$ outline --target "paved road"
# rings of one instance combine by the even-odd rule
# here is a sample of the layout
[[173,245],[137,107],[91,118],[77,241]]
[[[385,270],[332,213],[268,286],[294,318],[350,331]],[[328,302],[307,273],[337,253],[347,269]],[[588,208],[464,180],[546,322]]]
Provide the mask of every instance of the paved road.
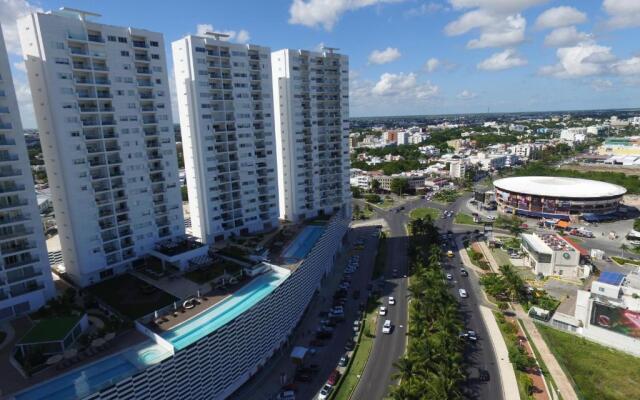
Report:
[[[353,395],[353,399],[382,399],[386,396],[394,369],[393,365],[404,353],[406,344],[407,318],[408,311],[407,296],[407,251],[408,238],[406,237],[405,224],[407,220],[406,215],[392,211],[378,211],[379,216],[385,219],[389,227],[386,258],[385,283],[380,300],[388,309],[388,315],[378,319],[376,330],[376,339],[362,377]],[[382,334],[382,325],[386,319],[390,319],[394,328],[391,334]],[[392,306],[387,305],[389,296],[393,296],[396,300],[396,304]],[[397,277],[393,278],[392,270],[397,268]]]
[[[415,207],[429,207],[457,211],[469,197],[465,197],[448,206],[419,199],[405,203],[405,212],[397,213],[393,210],[378,210],[376,214],[385,219],[390,229],[390,243],[385,276],[389,276],[393,268],[399,269],[398,279],[389,279],[391,284],[385,296],[392,295],[398,300],[395,308],[390,308],[390,318],[397,329],[390,335],[381,335],[381,326],[383,319],[379,319],[378,333],[369,360],[353,398],[357,400],[381,400],[387,395],[394,370],[393,363],[404,354],[406,342],[407,296],[407,280],[403,277],[406,272],[407,265],[406,252],[407,240],[404,226],[408,221],[407,213]],[[498,368],[486,328],[480,315],[479,306],[484,301],[477,283],[477,278],[473,273],[468,277],[460,277],[461,262],[456,254],[447,272],[453,274],[452,292],[458,299],[458,288],[465,288],[470,296],[461,300],[461,310],[467,329],[476,330],[479,339],[477,343],[469,347],[465,354],[470,379],[465,387],[465,394],[468,399],[491,400],[502,400]],[[436,224],[443,231],[466,232],[468,228],[453,227],[453,218],[437,219]],[[487,370],[492,378],[488,383],[481,383],[477,378],[479,368]]]
[[[265,365],[263,369],[230,397],[234,399],[253,400],[274,399],[281,389],[283,380],[289,383],[294,379],[295,367],[289,358],[293,346],[308,346],[313,337],[321,319],[319,312],[328,310],[331,306],[333,294],[340,282],[345,265],[351,252],[345,251],[340,258],[337,262],[333,272],[323,284],[319,292],[312,301],[289,343]],[[320,367],[318,372],[313,375],[311,382],[294,382],[297,390],[296,397],[302,399],[313,399],[324,383],[332,370],[336,367],[340,358],[345,352],[344,347],[348,339],[353,337],[353,321],[357,318],[359,302],[366,298],[366,287],[371,277],[377,241],[371,234],[377,230],[372,227],[362,227],[351,230],[349,234],[349,244],[343,247],[346,251],[359,238],[365,238],[365,250],[358,252],[360,259],[360,266],[353,277],[352,286],[345,309],[345,322],[337,325],[333,337],[322,346],[317,348],[317,354],[309,358],[306,364],[316,364]],[[353,299],[351,294],[354,289],[359,289],[361,294],[359,299]]]

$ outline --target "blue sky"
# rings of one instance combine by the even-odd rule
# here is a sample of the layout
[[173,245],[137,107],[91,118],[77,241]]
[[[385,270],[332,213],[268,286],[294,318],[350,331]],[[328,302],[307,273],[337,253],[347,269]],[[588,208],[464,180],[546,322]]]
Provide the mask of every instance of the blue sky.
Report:
[[249,0],[217,1],[48,1],[0,0],[0,18],[14,68],[14,78],[25,126],[34,127],[33,113],[13,24],[16,18],[32,9],[52,10],[64,6],[84,9],[103,14],[97,21],[110,24],[139,27],[164,33],[168,55],[170,42],[189,33],[196,33],[199,25],[212,25],[201,29],[232,32],[233,40],[269,46],[274,50],[286,47],[312,49],[325,45],[338,48],[350,57],[351,116],[362,116],[546,110],[640,107],[640,0],[585,0],[581,1],[535,0]]

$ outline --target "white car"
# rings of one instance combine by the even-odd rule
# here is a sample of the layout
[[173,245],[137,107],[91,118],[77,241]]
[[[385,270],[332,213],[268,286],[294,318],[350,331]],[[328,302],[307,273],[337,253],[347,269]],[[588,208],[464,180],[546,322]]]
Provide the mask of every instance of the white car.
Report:
[[389,296],[388,299],[388,304],[391,305],[395,305],[395,298],[393,296]]
[[459,289],[459,296],[462,298],[467,298],[468,296],[468,295],[465,289]]
[[325,384],[321,390],[318,396],[318,400],[325,400],[328,398],[332,391],[332,386]]
[[386,334],[390,334],[391,332],[392,327],[391,322],[390,320],[385,320],[385,321],[382,328],[382,333]]
[[448,273],[447,275],[446,273],[446,279],[448,280],[452,280],[453,278],[452,274]]
[[379,309],[379,315],[384,316],[387,314],[387,308],[383,306],[382,305]]

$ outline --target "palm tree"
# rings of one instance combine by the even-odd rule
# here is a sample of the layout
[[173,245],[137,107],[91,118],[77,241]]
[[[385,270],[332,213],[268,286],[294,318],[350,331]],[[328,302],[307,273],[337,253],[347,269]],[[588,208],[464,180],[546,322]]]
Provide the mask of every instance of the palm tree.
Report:
[[397,360],[393,365],[398,370],[392,374],[392,379],[400,379],[404,385],[405,382],[409,388],[410,386],[412,376],[413,377],[415,370],[414,371],[415,364],[411,358],[405,356]]

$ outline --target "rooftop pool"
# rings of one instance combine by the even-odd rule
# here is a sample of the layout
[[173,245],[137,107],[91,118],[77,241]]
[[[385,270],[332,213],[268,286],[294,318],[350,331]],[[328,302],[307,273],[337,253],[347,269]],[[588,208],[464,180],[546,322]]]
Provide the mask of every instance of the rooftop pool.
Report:
[[289,245],[283,253],[282,257],[287,260],[297,261],[305,258],[325,231],[325,227],[320,225],[310,225],[305,227]]
[[69,400],[85,397],[124,378],[132,375],[138,371],[163,360],[171,355],[170,351],[150,341],[148,341],[125,351],[102,359],[78,369],[71,371],[15,395],[16,400],[42,400],[46,399]]
[[260,275],[231,295],[208,309],[188,320],[161,334],[163,338],[172,344],[176,350],[180,350],[197,341],[220,328],[252,307],[271,293],[288,277],[289,271],[283,268],[275,267],[272,271]]

